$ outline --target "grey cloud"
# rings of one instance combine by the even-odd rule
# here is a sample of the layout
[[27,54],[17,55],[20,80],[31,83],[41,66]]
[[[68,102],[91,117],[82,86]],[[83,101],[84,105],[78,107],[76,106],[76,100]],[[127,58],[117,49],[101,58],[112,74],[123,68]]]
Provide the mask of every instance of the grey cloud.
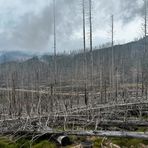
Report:
[[[12,32],[12,37],[9,41],[9,43],[12,42],[11,47],[12,49],[15,45],[15,49],[18,48],[25,50],[25,49],[32,50],[44,50],[48,48],[52,48],[53,32],[53,7],[51,4],[50,6],[46,6],[40,15],[35,15],[34,13],[30,13],[26,14],[23,16],[21,21]],[[56,12],[57,36],[57,40],[59,40],[59,42],[63,42],[65,45],[65,41],[60,40],[62,39],[67,40],[67,44],[68,43],[69,37],[73,31],[77,30],[77,27],[79,23],[79,19],[76,7],[76,0],[71,3],[67,0],[68,1],[60,0],[62,1],[56,3]],[[51,47],[47,47],[49,41]],[[62,47],[62,43],[60,43],[61,45]]]
[[142,16],[143,12],[143,7],[139,8],[138,3],[139,0],[135,0],[133,3],[133,0],[126,0],[123,2],[121,2],[121,11],[123,12],[121,17],[123,18],[124,23],[126,23],[130,21],[135,17],[138,16]]
[[[53,44],[53,6],[51,1],[46,1],[45,7],[43,7],[39,14],[33,13],[33,11],[26,13],[20,18],[19,22],[11,31],[11,38],[7,30],[4,30],[4,33],[0,35],[1,36],[0,45],[2,47],[15,49],[19,50],[30,50],[39,51],[44,50],[49,51],[47,50],[52,50]],[[81,0],[56,0],[56,20],[57,38],[57,42],[58,50],[64,50],[70,48],[69,50],[83,47],[82,46],[82,39],[78,38],[70,37],[76,32],[81,31],[80,33],[82,34],[82,17],[81,4]],[[99,0],[93,0],[93,30],[101,29],[105,29],[108,20],[109,23],[109,18],[112,13],[116,14],[116,19],[121,21],[125,24],[133,20],[137,15],[141,16],[143,10],[138,4],[138,0],[132,1],[134,0],[103,0],[97,1]],[[93,44],[97,44],[96,42]]]
[[[133,0],[135,1],[131,0],[102,0],[102,2],[101,0],[97,9],[103,12],[105,18],[106,13],[108,15],[114,14],[116,16],[118,20],[122,20],[124,22],[122,23],[127,23],[132,20],[138,15],[139,16],[141,16],[143,11],[143,7],[139,7],[139,3],[137,3],[141,0]],[[96,0],[95,1],[96,3]]]

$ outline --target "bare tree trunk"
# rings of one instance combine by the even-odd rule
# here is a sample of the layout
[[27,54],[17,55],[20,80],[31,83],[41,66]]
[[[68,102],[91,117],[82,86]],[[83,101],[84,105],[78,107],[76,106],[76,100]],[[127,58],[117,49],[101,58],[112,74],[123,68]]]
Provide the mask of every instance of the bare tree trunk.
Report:
[[[111,58],[111,63],[112,75],[111,80],[112,78],[112,92],[114,92],[115,88],[115,86],[114,82],[115,84],[114,79],[114,15],[112,15],[111,18],[111,22],[112,26],[111,24],[112,31],[110,32],[112,32],[112,36],[111,41],[112,45]],[[113,95],[113,99],[115,97],[114,94],[115,93],[112,93]]]
[[86,26],[85,21],[85,0],[82,0],[83,6],[83,40],[84,54],[84,59],[83,68],[84,82],[84,95],[85,105],[88,105],[88,101],[87,90],[87,66],[86,51],[86,28],[85,24]]
[[92,0],[89,0],[89,20],[90,34],[90,53],[91,67],[91,92],[93,89],[93,69],[94,71],[93,66],[94,66],[93,63],[93,51],[92,38]]

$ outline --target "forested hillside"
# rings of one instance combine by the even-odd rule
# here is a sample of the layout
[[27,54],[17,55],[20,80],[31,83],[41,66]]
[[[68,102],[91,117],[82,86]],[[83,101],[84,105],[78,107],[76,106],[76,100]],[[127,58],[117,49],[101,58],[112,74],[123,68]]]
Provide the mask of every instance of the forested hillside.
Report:
[[[15,81],[15,86],[18,88],[24,87],[29,88],[33,88],[37,86],[50,86],[54,81],[54,56],[45,55],[39,58],[35,57],[23,62],[10,62],[4,63],[0,65],[0,81],[3,83],[0,83],[1,87],[9,87],[12,85],[12,81]],[[121,45],[116,45],[114,48],[114,78],[116,83],[121,84],[136,84],[137,82],[142,85],[142,72],[144,63],[142,61],[144,57],[144,42],[142,38],[141,40]],[[84,72],[84,56],[83,51],[82,53],[70,54],[61,54],[57,55],[56,60],[57,67],[56,78],[56,84],[57,86],[69,84],[73,84],[73,86],[79,86],[83,85],[84,75],[86,75],[88,79],[88,87],[90,84],[91,67],[90,56],[90,52],[86,52],[87,62],[87,76]],[[93,52],[93,86],[104,87],[104,86],[108,87],[110,86],[111,76],[111,48],[105,48],[101,49],[95,49]]]

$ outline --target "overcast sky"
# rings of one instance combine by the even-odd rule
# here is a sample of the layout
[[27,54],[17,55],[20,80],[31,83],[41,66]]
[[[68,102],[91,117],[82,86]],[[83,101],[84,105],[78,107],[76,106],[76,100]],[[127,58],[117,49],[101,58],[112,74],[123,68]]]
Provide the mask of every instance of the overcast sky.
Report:
[[[17,50],[34,52],[38,53],[45,52],[53,52],[53,9],[52,0],[0,0],[0,51],[7,50]],[[92,21],[93,23],[93,45],[94,47],[107,42],[110,42],[111,30],[111,14],[114,14],[115,20],[115,43],[123,43],[131,41],[138,37],[142,37],[142,32],[141,25],[142,27],[143,7],[143,0],[92,0],[93,10],[92,9],[93,17]],[[56,17],[57,39],[57,51],[59,52],[75,50],[83,48],[82,39],[82,0],[56,0]],[[87,41],[88,39],[89,30],[87,28]],[[87,0],[86,1],[86,8],[87,6]],[[88,23],[88,16],[87,19],[87,25]]]

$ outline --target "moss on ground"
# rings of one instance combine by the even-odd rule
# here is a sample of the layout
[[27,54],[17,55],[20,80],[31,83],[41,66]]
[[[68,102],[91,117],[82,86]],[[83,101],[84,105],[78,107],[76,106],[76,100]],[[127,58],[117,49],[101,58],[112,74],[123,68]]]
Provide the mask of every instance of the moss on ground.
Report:
[[100,148],[101,146],[102,140],[104,139],[100,138],[96,138],[98,139],[93,140],[93,144],[94,148]]
[[47,141],[43,141],[33,146],[33,148],[56,148],[56,145],[52,143],[50,143]]
[[[22,139],[16,142],[12,142],[12,141],[5,139],[1,139],[0,137],[0,148],[30,148],[30,141],[28,140]],[[38,143],[34,143],[32,146],[32,148],[56,148],[56,145],[55,144],[48,141],[42,141]]]
[[141,146],[142,144],[148,147],[148,140],[137,139],[129,138],[105,138],[107,139],[99,138],[93,138],[92,140],[90,139],[93,143],[93,148],[101,148],[101,144],[107,148],[108,148],[112,147],[108,145],[111,143],[119,146],[122,148],[141,148]]
[[148,141],[146,140],[139,139],[125,138],[112,138],[111,141],[115,144],[119,145],[119,146],[124,147],[131,148],[129,147],[139,148],[140,144],[148,145]]
[[148,131],[148,127],[142,127],[138,128],[137,132],[147,132]]
[[[74,145],[78,145],[82,142],[87,141],[91,141],[93,144],[94,145],[93,148],[101,148],[101,144],[105,146],[107,147],[105,148],[110,148],[110,146],[108,146],[110,143],[115,144],[121,147],[122,148],[140,148],[142,144],[146,146],[148,146],[148,140],[137,139],[127,138],[105,138],[107,139],[96,137],[83,137],[71,136],[70,138],[72,142],[73,140],[73,145],[65,147],[68,148],[74,147]],[[13,142],[13,141],[6,138],[1,137],[0,140],[0,148],[30,148],[30,141],[25,139],[21,139],[16,142]],[[56,148],[57,146],[53,143],[46,140],[44,141],[39,141],[32,144],[32,148]]]

